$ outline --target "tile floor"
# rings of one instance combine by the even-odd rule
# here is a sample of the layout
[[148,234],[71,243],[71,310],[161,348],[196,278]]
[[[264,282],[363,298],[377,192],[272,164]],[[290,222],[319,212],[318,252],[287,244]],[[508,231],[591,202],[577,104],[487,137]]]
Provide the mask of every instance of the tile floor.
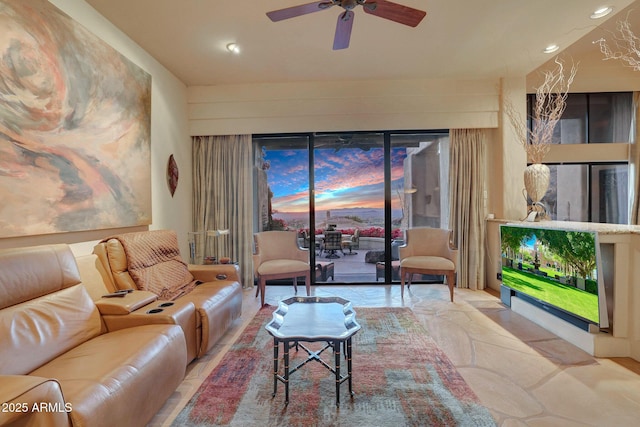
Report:
[[[501,304],[495,292],[475,291],[456,289],[455,303],[449,302],[448,289],[443,285],[413,285],[402,302],[399,285],[361,285],[341,286],[321,285],[312,289],[312,295],[323,296],[336,295],[351,300],[355,306],[410,306],[483,403],[492,413],[499,427],[529,426],[559,427],[592,426],[636,426],[640,424],[640,363],[628,358],[604,359],[593,357],[509,310]],[[192,363],[182,384],[152,421],[150,426],[164,426],[169,425],[236,338],[259,307],[259,298],[255,298],[255,290],[246,290],[242,316],[207,356]],[[279,300],[293,295],[292,286],[268,286],[265,301],[275,306]]]

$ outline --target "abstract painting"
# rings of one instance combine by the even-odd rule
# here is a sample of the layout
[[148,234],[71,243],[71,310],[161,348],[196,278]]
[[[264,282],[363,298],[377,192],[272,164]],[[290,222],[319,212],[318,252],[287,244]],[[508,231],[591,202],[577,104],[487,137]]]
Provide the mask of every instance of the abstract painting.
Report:
[[146,225],[151,224],[151,157],[150,152],[151,76],[46,0],[0,0],[0,238],[7,237]]

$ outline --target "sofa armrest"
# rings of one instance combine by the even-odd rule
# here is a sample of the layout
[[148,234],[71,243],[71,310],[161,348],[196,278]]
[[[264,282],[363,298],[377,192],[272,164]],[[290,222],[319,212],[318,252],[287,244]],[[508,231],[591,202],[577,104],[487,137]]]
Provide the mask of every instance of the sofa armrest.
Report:
[[240,270],[238,264],[226,264],[204,265],[197,265],[189,264],[189,270],[196,280],[199,280],[203,282],[213,282],[221,280],[234,281],[238,282],[242,286],[240,275]]
[[94,302],[95,303],[101,315],[122,315],[130,313],[157,300],[159,298],[154,293],[147,291],[141,291],[137,290],[125,294],[124,297],[102,298]]
[[33,376],[23,375],[0,375],[0,421],[0,425],[41,426],[71,426],[68,414],[73,409],[70,403],[65,403],[59,384],[56,380]]

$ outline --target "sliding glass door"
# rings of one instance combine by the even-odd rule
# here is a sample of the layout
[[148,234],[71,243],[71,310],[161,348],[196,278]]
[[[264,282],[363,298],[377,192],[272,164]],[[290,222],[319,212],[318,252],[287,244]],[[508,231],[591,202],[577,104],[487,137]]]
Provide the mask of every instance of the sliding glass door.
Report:
[[299,246],[309,248],[315,283],[386,283],[399,280],[399,248],[403,243],[405,229],[417,226],[446,227],[448,214],[447,187],[448,177],[448,134],[440,132],[354,132],[292,135],[275,135],[255,136],[256,152],[256,196],[259,209],[256,218],[257,230],[297,230]]
[[[344,283],[365,282],[375,282],[377,266],[384,275],[385,247],[385,161],[384,136],[380,133],[348,133],[344,134],[316,134],[313,141],[313,175],[315,227],[314,235],[315,239],[316,260],[324,269],[326,265],[333,270],[335,281]],[[321,275],[321,279],[330,280],[326,275]]]
[[309,196],[310,192],[309,179],[309,137],[303,136],[266,136],[259,139],[257,145],[255,174],[256,178],[255,188],[257,212],[256,221],[258,231],[295,229],[300,231],[301,235],[304,230],[309,230]]

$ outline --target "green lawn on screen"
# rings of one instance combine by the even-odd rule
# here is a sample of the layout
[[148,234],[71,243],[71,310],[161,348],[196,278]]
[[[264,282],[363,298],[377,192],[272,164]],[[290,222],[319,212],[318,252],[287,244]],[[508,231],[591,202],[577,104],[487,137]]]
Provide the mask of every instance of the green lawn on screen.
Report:
[[576,288],[562,284],[553,280],[527,272],[507,267],[503,267],[502,272],[502,279],[504,285],[532,296],[533,298],[545,301],[555,306],[576,314],[595,323],[599,323],[598,306],[598,296]]

